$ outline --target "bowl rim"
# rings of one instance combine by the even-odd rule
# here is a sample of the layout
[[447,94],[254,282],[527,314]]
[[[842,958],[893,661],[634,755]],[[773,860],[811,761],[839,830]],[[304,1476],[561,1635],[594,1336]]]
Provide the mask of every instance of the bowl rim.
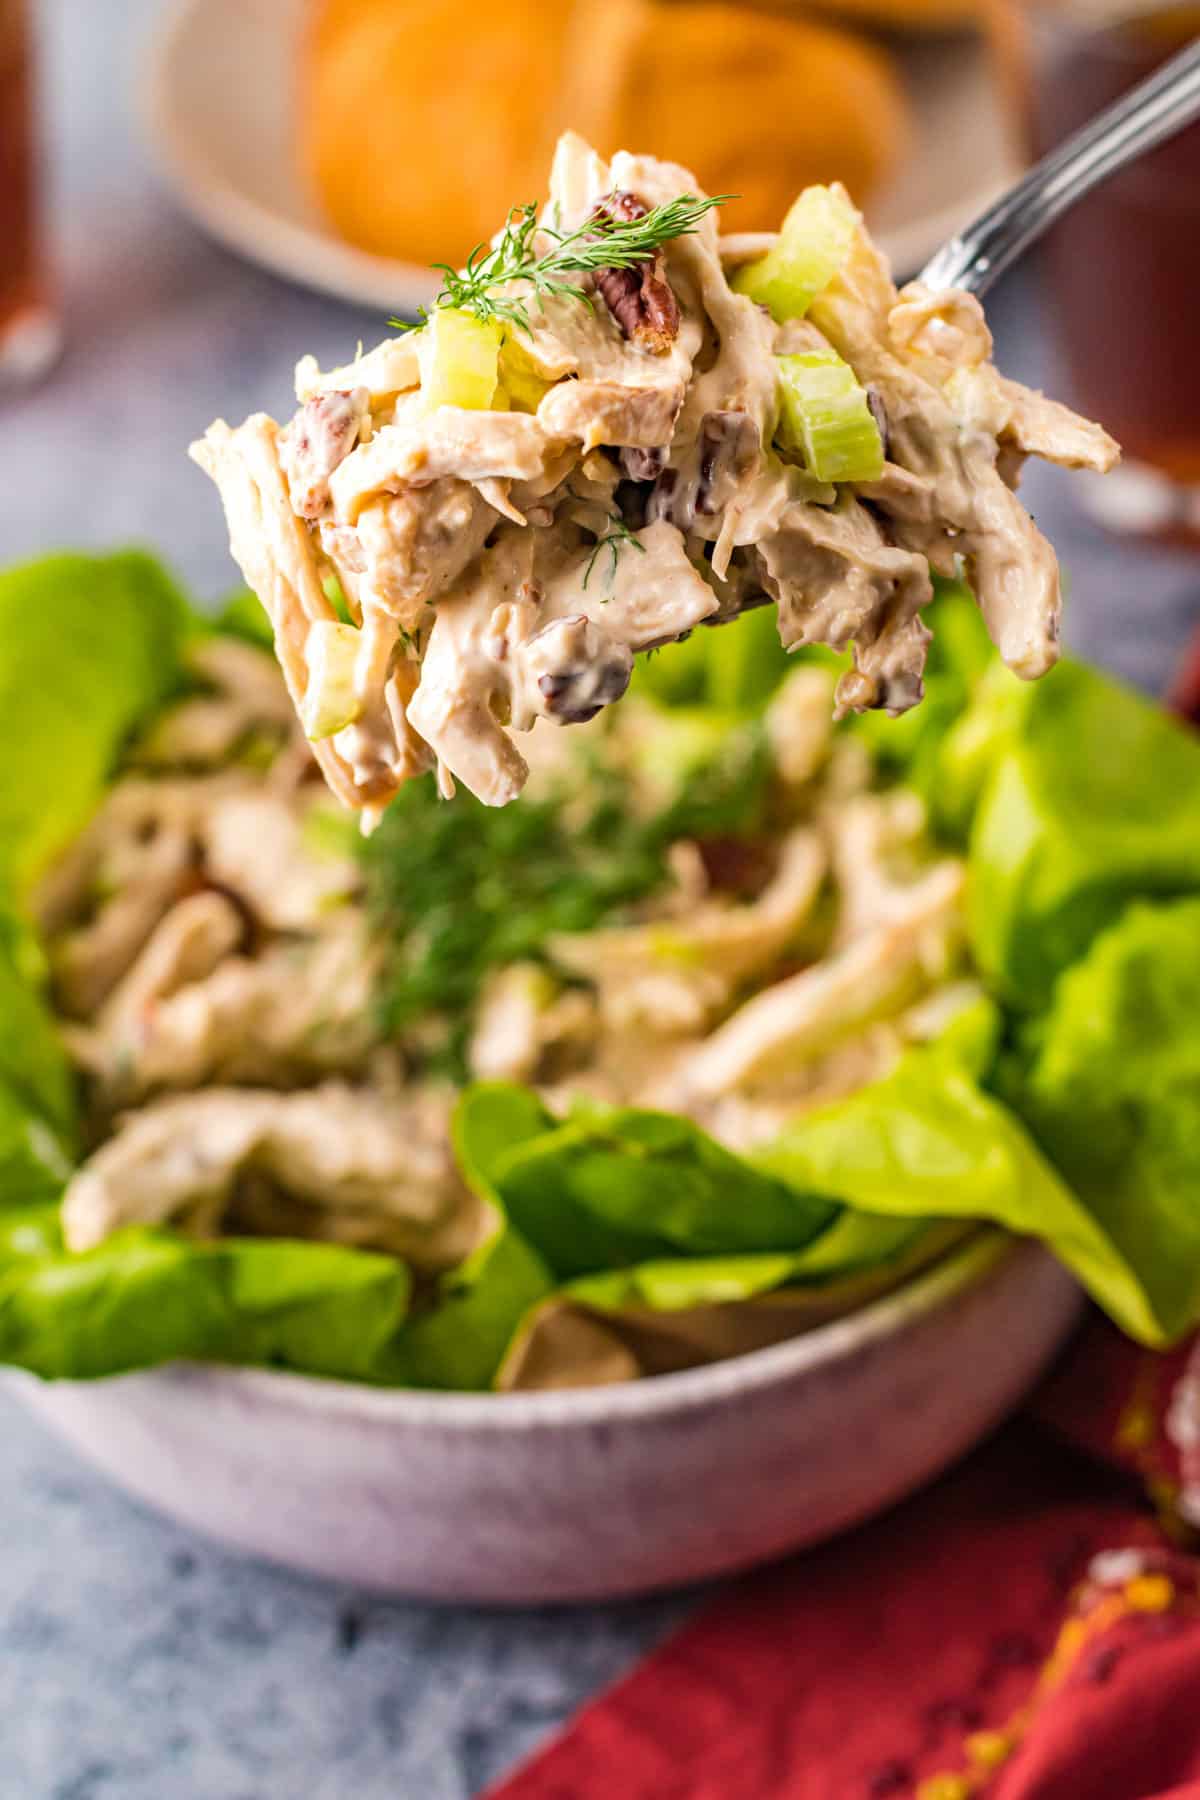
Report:
[[[206,1363],[178,1362],[104,1378],[108,1382],[154,1383],[198,1390],[216,1390],[234,1402],[260,1403],[339,1421],[347,1418],[457,1434],[531,1432],[568,1424],[582,1428],[685,1414],[735,1398],[743,1399],[797,1375],[817,1373],[916,1324],[1016,1260],[1049,1259],[1050,1254],[1036,1239],[1017,1237],[997,1227],[987,1227],[906,1283],[851,1313],[777,1344],[686,1370],[600,1386],[496,1393],[383,1387],[277,1369]],[[7,1372],[42,1387],[37,1377],[16,1369]]]

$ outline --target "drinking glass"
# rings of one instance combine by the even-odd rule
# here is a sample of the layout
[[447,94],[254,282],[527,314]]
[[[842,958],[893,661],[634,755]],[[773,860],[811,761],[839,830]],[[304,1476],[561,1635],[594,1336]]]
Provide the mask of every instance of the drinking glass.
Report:
[[42,254],[38,213],[38,163],[34,119],[33,36],[28,0],[0,0],[0,389],[32,378],[47,368],[59,346],[59,327]]
[[[1080,411],[1100,420],[1123,444],[1123,463],[1102,485],[1080,487],[1084,502],[1111,529],[1200,544],[1200,351],[1195,313],[1200,285],[1200,127],[1198,123],[1106,181],[1053,228],[1046,241],[1043,266],[1067,378],[1067,396]],[[1028,154],[1044,153],[1200,33],[1200,5],[1129,0],[998,0],[992,15],[1003,75]]]

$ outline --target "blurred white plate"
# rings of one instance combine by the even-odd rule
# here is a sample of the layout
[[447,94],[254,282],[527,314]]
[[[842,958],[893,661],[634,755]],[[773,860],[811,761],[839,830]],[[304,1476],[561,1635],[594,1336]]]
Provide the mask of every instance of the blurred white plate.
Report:
[[[214,236],[252,260],[307,286],[386,311],[410,311],[431,297],[434,287],[428,269],[359,251],[333,235],[304,186],[295,152],[294,114],[301,34],[312,0],[173,0],[149,50],[142,111],[153,151],[181,203]],[[938,246],[993,198],[1011,176],[1013,162],[982,42],[968,37],[899,45],[896,52],[913,99],[918,134],[913,151],[892,185],[868,211],[869,222],[901,276],[912,275]]]

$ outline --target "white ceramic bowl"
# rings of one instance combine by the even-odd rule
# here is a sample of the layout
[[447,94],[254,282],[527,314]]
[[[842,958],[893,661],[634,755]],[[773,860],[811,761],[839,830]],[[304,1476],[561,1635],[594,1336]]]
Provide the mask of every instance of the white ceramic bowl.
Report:
[[439,1600],[522,1603],[606,1598],[713,1577],[823,1538],[901,1498],[965,1451],[1020,1400],[1077,1318],[1080,1298],[1072,1279],[1040,1247],[991,1234],[975,1240],[905,1287],[854,1314],[784,1344],[697,1370],[602,1389],[493,1396],[384,1391],[263,1371],[180,1365],[93,1383],[44,1384],[18,1375],[18,1389],[34,1409],[113,1480],[197,1530],[296,1568],[381,1590]]

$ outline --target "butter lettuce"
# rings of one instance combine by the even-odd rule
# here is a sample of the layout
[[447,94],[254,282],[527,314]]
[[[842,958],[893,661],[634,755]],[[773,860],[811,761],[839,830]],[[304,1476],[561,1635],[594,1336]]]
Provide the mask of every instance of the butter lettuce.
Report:
[[[944,739],[968,707],[986,671],[996,663],[986,628],[973,596],[963,583],[937,580],[934,600],[923,615],[931,630],[922,703],[895,719],[874,711],[853,718],[851,728],[868,742],[881,766],[921,792],[935,818],[940,818],[941,756]],[[1008,682],[1020,685],[1005,669]]]
[[48,1122],[65,1146],[73,1144],[75,1132],[75,1084],[53,1020],[38,988],[39,968],[15,922],[7,934],[0,918],[0,1105],[5,1098],[28,1114]]
[[31,1203],[57,1197],[69,1175],[72,1166],[63,1143],[47,1122],[11,1089],[0,1086],[0,1197],[0,1207],[23,1207]]
[[488,1387],[519,1322],[552,1287],[547,1268],[500,1216],[493,1235],[416,1306],[407,1266],[394,1256],[324,1243],[234,1237],[200,1242],[168,1229],[131,1226],[92,1250],[72,1255],[62,1244],[57,1197],[68,1170],[47,1130],[0,1091],[0,1362],[21,1366],[45,1378],[90,1379],[182,1359],[261,1365],[374,1384],[480,1389]]
[[1134,898],[1178,896],[1200,890],[1200,738],[1132,691],[1080,663],[1064,663],[1043,681],[1028,688],[1023,703],[1002,707],[982,759],[986,765],[970,838],[970,938],[976,961],[995,991],[1019,1011],[1036,1011],[1048,1003],[1055,981]]
[[1090,953],[1061,976],[1048,1015],[1029,1033],[1030,1055],[1010,1084],[1014,1103],[1124,1265],[1142,1303],[1122,1305],[1116,1316],[1132,1334],[1153,1345],[1176,1338],[1200,1319],[1200,898],[1165,904],[1134,906],[1093,944]]
[[405,1266],[393,1258],[330,1245],[264,1238],[195,1242],[168,1231],[131,1227],[84,1254],[70,1255],[60,1245],[55,1208],[0,1210],[0,1359],[48,1378],[93,1378],[182,1358],[260,1364],[355,1380],[375,1381],[388,1366],[407,1311],[411,1283]]
[[898,1261],[910,1266],[912,1254],[923,1241],[934,1241],[940,1249],[948,1241],[946,1231],[924,1220],[840,1211],[812,1245],[798,1252],[667,1260],[576,1278],[561,1289],[563,1296],[600,1311],[617,1312],[632,1308],[671,1311],[744,1302],[787,1286],[828,1288],[856,1277],[877,1272]]
[[[776,1141],[746,1157],[734,1156],[689,1122],[653,1113],[593,1107],[557,1123],[527,1091],[498,1084],[469,1091],[459,1106],[458,1138],[521,1233],[541,1253],[560,1285],[559,1298],[593,1311],[679,1310],[741,1301],[794,1285],[836,1280],[882,1266],[917,1243],[924,1233],[956,1223],[982,1222],[1041,1239],[1124,1328],[1145,1341],[1159,1342],[1200,1313],[1200,1256],[1191,1253],[1187,1275],[1171,1270],[1165,1246],[1184,1251],[1189,1230],[1200,1246],[1200,1226],[1190,1219],[1200,1125],[1185,1131],[1183,1149],[1148,1202],[1156,1217],[1148,1229],[1128,1229],[1119,1209],[1054,1166],[1016,1113],[982,1084],[993,1058],[997,1015],[985,1003],[963,1015],[936,1045],[908,1050],[889,1075],[844,1100],[797,1119]],[[1200,902],[1189,924],[1200,931]],[[1200,1048],[1185,1077],[1200,1067]]]
[[[59,555],[0,571],[0,738],[5,774],[0,797],[0,1131],[9,1147],[19,1138],[18,1115],[40,1122],[35,1148],[26,1136],[20,1157],[62,1168],[74,1135],[74,1086],[54,1025],[38,991],[41,958],[21,909],[25,892],[50,857],[80,828],[98,803],[121,745],[180,682],[180,652],[192,620],[182,594],[160,564],[140,551],[105,556]],[[0,1194],[25,1194],[33,1175],[16,1180],[9,1150],[0,1151]]]
[[469,1168],[481,1171],[517,1230],[540,1253],[559,1280],[647,1261],[674,1257],[795,1251],[809,1244],[836,1215],[836,1204],[755,1168],[682,1117],[638,1109],[586,1107],[559,1122],[525,1089],[498,1083],[477,1085],[464,1095],[457,1114],[456,1140]]
[[524,1320],[498,1371],[497,1384],[504,1388],[560,1387],[664,1372],[778,1343],[870,1302],[907,1281],[975,1228],[845,1213],[808,1250],[790,1254],[675,1260],[576,1278],[534,1308]]
[[0,881],[21,892],[48,859],[81,827],[98,802],[117,753],[133,729],[159,706],[179,680],[179,652],[189,626],[189,612],[180,591],[160,564],[144,553],[130,551],[109,556],[59,555],[0,571],[0,738],[4,753],[4,781],[0,796]]
[[1014,1114],[964,1067],[935,1048],[909,1051],[889,1076],[836,1105],[803,1119],[755,1159],[757,1164],[786,1179],[839,1194],[850,1207],[896,1216],[987,1221],[1042,1240],[1123,1328],[1152,1342],[1163,1271],[1130,1258],[1128,1247],[1065,1181]]

